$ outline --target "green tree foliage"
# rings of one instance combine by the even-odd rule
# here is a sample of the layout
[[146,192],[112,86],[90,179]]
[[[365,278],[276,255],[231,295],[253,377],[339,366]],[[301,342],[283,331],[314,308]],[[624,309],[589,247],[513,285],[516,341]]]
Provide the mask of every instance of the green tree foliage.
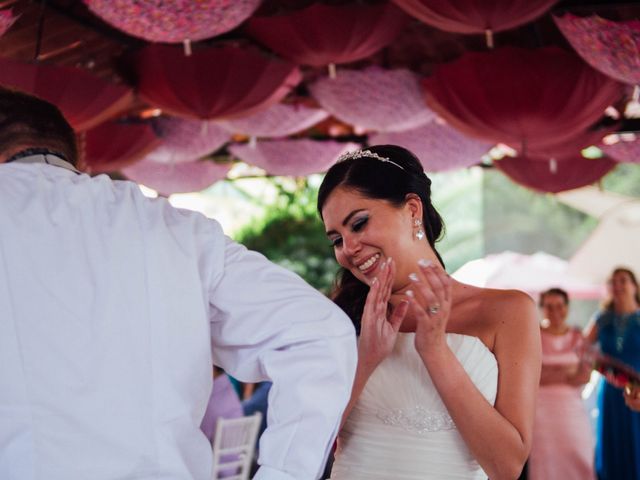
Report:
[[278,188],[279,194],[274,204],[268,208],[265,215],[255,219],[235,235],[236,239],[251,249],[260,252],[272,261],[298,274],[314,287],[328,294],[333,283],[338,267],[329,242],[326,237],[322,223],[318,217],[315,207],[317,188],[305,179],[294,182],[288,182],[283,179],[274,178],[269,180]]

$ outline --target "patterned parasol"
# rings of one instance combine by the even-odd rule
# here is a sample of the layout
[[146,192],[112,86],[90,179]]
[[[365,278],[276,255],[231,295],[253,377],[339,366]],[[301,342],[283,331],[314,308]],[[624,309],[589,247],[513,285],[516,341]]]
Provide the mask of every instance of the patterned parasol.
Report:
[[369,144],[392,144],[399,145],[409,150],[419,158],[426,172],[444,171],[459,168],[465,168],[479,163],[483,155],[492,147],[492,143],[479,140],[468,137],[448,126],[434,122],[431,122],[418,128],[401,132],[396,132],[373,134],[369,136]]
[[323,108],[342,121],[365,130],[382,132],[399,131],[415,128],[428,122],[434,118],[434,113],[427,108],[417,75],[406,69],[386,70],[375,67],[370,67],[364,70],[341,70],[335,79],[327,77],[318,80],[310,86],[311,93]]
[[260,4],[260,0],[171,0],[83,0],[92,12],[113,26],[131,35],[153,42],[179,43],[187,40],[196,41],[222,34],[235,28],[252,14]]
[[153,126],[156,133],[162,140],[162,144],[147,155],[147,158],[159,163],[179,163],[192,161],[217,150],[230,140],[230,134],[211,121],[190,120],[171,117],[160,117],[153,120]]
[[306,139],[297,139],[293,140],[260,141],[256,145],[242,144],[231,145],[228,150],[236,157],[248,164],[257,166],[265,170],[268,174],[279,175],[303,176],[326,171],[337,159],[344,152],[359,148],[359,145],[352,143],[345,143],[330,141],[317,141]]
[[635,163],[640,164],[640,140],[637,138],[631,141],[626,141],[622,140],[610,145],[600,145],[600,149],[608,156],[615,161],[623,163]]
[[209,161],[195,161],[176,164],[162,164],[144,160],[122,170],[124,175],[131,180],[151,188],[166,196],[176,193],[186,193],[200,191],[220,180],[225,178],[231,166],[230,164],[219,164]]
[[276,104],[267,109],[250,116],[226,121],[219,121],[218,125],[230,133],[244,134],[254,137],[283,137],[301,132],[326,119],[329,114],[321,109],[307,107],[303,105]]
[[615,79],[626,83],[635,85],[640,83],[640,20],[623,21],[617,22],[604,19],[596,15],[589,17],[579,17],[567,13],[561,17],[554,17],[556,24],[580,56],[595,69]]

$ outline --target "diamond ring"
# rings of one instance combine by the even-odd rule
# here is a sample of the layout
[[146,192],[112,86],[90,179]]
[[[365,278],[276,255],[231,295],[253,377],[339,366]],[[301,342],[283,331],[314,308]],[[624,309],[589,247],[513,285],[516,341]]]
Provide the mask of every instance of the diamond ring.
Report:
[[428,307],[428,310],[430,314],[434,315],[438,313],[440,309],[440,305],[439,304],[435,304]]

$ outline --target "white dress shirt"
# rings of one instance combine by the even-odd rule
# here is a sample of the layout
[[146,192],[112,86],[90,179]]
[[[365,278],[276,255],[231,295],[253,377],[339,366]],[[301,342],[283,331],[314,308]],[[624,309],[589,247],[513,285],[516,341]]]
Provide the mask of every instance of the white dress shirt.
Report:
[[50,164],[0,164],[0,478],[4,480],[210,480],[212,458],[210,446],[199,428],[211,390],[211,363],[218,365],[243,382],[274,381],[269,398],[268,427],[260,442],[260,470],[255,478],[262,480],[301,480],[318,478],[350,394],[356,360],[355,336],[350,322],[337,307],[295,275],[225,237],[218,223],[198,214],[172,208],[165,199],[147,199],[133,182],[114,182],[104,175],[91,178]]

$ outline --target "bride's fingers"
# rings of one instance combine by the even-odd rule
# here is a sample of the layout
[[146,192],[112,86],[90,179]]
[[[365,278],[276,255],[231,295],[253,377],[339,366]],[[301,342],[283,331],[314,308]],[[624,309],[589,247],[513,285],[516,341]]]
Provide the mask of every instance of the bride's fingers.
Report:
[[444,270],[438,265],[421,261],[419,262],[420,270],[429,286],[430,286],[436,297],[444,302],[448,302],[450,298],[450,286],[451,282],[450,279]]
[[409,309],[409,301],[403,300],[394,308],[392,313],[389,319],[389,322],[395,332],[398,332],[401,325]]

